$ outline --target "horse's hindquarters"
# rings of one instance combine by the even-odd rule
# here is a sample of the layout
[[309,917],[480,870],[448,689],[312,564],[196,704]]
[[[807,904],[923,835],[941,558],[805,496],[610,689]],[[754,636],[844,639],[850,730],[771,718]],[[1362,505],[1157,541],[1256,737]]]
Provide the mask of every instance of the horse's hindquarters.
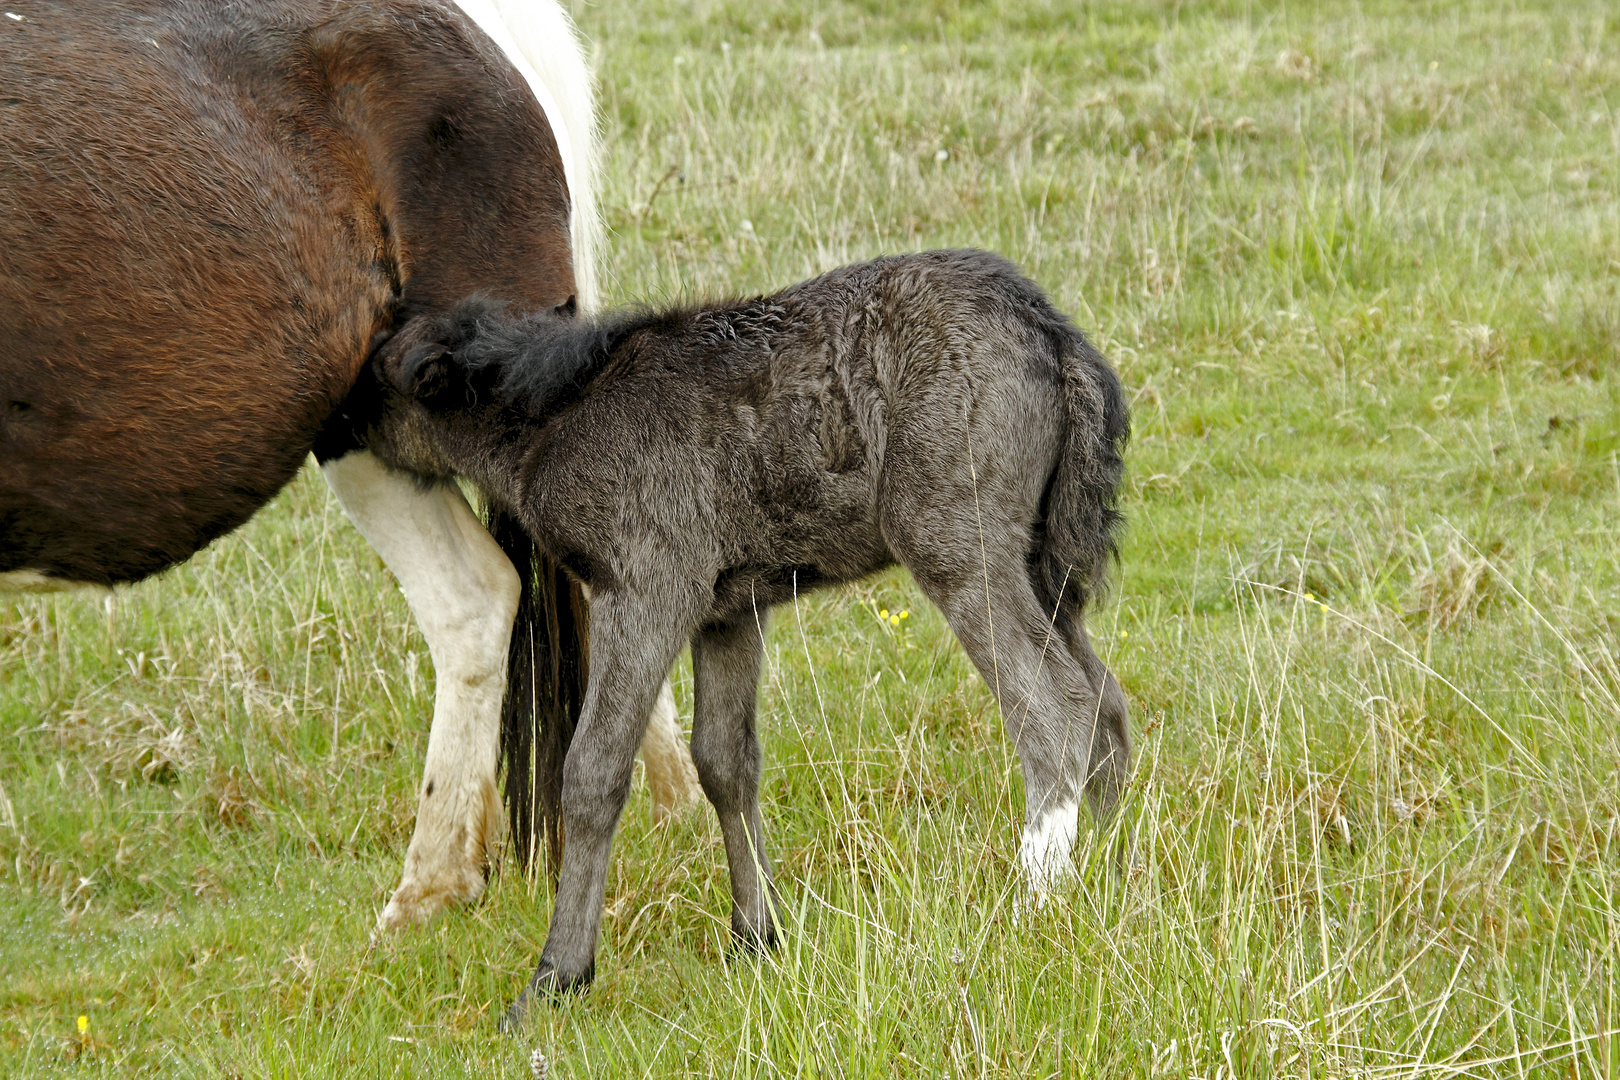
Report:
[[140,14],[111,5],[36,5],[8,34],[6,92],[23,102],[0,110],[0,323],[8,343],[0,358],[0,569],[106,584],[143,577],[181,559],[242,522],[290,479],[351,382],[390,286],[373,268],[374,246],[363,221],[333,221],[333,194],[342,178],[288,152],[259,86],[241,75],[240,58],[209,52],[177,17]]
[[249,7],[42,0],[4,27],[6,105],[0,111],[0,355],[0,568],[104,584],[137,579],[178,561],[245,520],[291,478],[355,382],[374,334],[390,328],[401,305],[429,311],[481,290],[527,305],[558,304],[574,291],[569,255],[568,198],[555,141],[520,76],[448,0],[395,0],[366,6],[322,0],[271,0]]

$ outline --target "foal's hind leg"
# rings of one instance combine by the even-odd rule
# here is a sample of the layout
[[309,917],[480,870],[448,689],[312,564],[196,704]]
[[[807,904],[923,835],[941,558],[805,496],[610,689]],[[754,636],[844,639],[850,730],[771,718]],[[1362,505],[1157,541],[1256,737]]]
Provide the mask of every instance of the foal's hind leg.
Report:
[[732,930],[739,941],[754,947],[771,948],[777,943],[770,865],[764,850],[758,795],[762,756],[755,725],[758,680],[763,652],[762,623],[747,617],[722,626],[704,628],[692,640],[694,683],[694,717],[692,755],[704,790],[718,814],[728,858],[733,903]]
[[1096,654],[1083,627],[1077,622],[1067,643],[1068,653],[1085,673],[1091,686],[1100,690],[1096,702],[1096,714],[1086,771],[1086,791],[1088,800],[1099,825],[1106,824],[1112,816],[1129,776],[1130,766],[1130,747],[1126,701],[1118,681]]
[[1072,872],[1072,849],[1078,829],[1079,798],[1097,715],[1096,698],[1089,678],[1050,630],[1021,560],[996,561],[992,554],[975,571],[942,573],[925,565],[912,565],[914,578],[945,615],[961,644],[999,701],[1005,729],[1017,749],[1025,785],[1026,819],[1019,856],[1030,886],[1039,894],[1058,884]]

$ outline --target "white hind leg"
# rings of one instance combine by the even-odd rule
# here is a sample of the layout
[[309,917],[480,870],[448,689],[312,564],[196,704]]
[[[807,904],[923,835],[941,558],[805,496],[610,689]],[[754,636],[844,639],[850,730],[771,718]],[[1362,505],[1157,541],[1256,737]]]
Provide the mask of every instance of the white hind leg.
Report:
[[[1086,673],[1052,632],[1033,589],[1022,554],[1028,544],[1016,536],[989,534],[983,548],[972,545],[979,523],[970,517],[966,526],[948,510],[907,517],[886,532],[893,551],[911,570],[918,585],[941,610],[964,649],[997,699],[1007,735],[1017,749],[1024,781],[1026,817],[1018,854],[1034,902],[1073,876],[1073,851],[1079,828],[1079,810],[1098,712],[1098,698]],[[927,522],[922,528],[911,525],[913,519]],[[1100,802],[1112,806],[1107,793]]]
[[1025,786],[1026,818],[1019,851],[1026,880],[1037,900],[1072,876],[1072,853],[1078,832],[1079,806],[1094,715],[1094,696],[1084,674],[1056,642],[1048,641],[1039,606],[1021,564],[1003,568],[989,565],[989,585],[966,574],[943,576],[913,565],[913,577],[944,614],[953,631],[997,699],[1007,735],[1017,749]]
[[648,783],[652,795],[654,820],[661,823],[695,805],[701,792],[694,764],[680,727],[678,713],[670,684],[666,679],[655,704],[640,747]]
[[497,785],[500,714],[505,685],[507,652],[519,591],[518,575],[456,488],[444,485],[425,488],[411,476],[388,469],[370,453],[357,452],[326,463],[321,468],[345,512],[398,579],[427,642],[435,670],[437,690],[415,825],[400,883],[380,917],[380,927],[392,928],[426,920],[451,904],[476,899],[483,891],[488,849],[500,832],[501,803]]

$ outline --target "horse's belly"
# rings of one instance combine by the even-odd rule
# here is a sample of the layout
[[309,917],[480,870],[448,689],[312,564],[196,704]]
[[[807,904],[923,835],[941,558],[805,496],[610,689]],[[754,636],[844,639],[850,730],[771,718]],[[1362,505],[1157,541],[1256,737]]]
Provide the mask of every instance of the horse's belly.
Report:
[[74,5],[47,6],[27,27],[34,48],[8,54],[7,94],[20,100],[0,111],[0,327],[8,346],[0,355],[0,573],[19,571],[102,584],[139,578],[171,564],[245,520],[291,478],[353,381],[387,291],[362,223],[344,218],[310,166],[279,140],[243,87],[209,80],[206,67],[176,58],[176,46],[154,21],[148,42],[135,14],[110,27],[97,25],[105,10],[74,18]]

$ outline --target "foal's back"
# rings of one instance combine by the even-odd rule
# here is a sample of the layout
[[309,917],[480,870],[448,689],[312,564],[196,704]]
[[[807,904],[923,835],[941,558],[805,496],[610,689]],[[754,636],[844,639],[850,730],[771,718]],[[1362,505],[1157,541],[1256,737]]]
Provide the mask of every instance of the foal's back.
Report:
[[[689,571],[716,579],[716,607],[779,602],[808,587],[856,578],[896,561],[922,560],[943,571],[978,548],[981,525],[964,532],[977,500],[995,507],[990,528],[999,543],[1029,545],[1039,526],[1041,496],[1061,451],[1063,424],[1063,344],[1074,332],[1040,292],[1003,259],[982,252],[945,251],[883,258],[837,270],[768,297],[625,318],[613,333],[614,343],[574,405],[551,421],[527,466],[524,505],[588,577],[601,574],[588,553],[608,521],[621,543],[678,544]],[[626,558],[664,565],[651,547]]]

